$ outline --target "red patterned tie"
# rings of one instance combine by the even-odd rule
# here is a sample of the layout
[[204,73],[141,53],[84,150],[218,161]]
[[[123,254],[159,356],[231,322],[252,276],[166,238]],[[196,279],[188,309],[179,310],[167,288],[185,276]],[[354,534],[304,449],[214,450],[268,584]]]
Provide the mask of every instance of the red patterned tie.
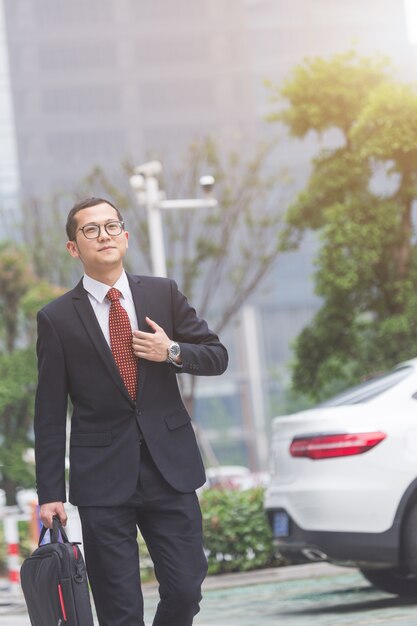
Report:
[[126,311],[119,301],[121,292],[115,288],[111,288],[107,293],[107,297],[111,302],[109,318],[110,346],[115,360],[125,385],[132,399],[136,401],[137,391],[137,359],[133,352],[132,339],[132,330],[129,318]]

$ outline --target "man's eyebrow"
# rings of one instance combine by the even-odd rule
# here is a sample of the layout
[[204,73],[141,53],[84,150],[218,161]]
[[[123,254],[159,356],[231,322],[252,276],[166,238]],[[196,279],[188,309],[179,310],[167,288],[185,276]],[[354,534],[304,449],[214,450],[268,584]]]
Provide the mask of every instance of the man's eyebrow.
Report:
[[[105,220],[104,224],[106,224],[115,221],[121,221],[116,218],[109,218]],[[96,222],[89,222],[85,224],[84,225],[82,228],[89,225],[93,225],[95,226],[102,225]]]

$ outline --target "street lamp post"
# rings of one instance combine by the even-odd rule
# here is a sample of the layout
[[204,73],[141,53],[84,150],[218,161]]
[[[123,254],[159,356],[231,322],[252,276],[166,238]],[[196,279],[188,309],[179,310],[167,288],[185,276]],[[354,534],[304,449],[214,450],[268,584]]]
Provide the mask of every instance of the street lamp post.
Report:
[[[162,164],[158,161],[151,161],[134,168],[134,173],[130,178],[130,184],[137,197],[138,204],[146,207],[148,222],[152,270],[153,275],[167,277],[167,273],[161,210],[178,210],[216,207],[219,203],[213,197],[202,198],[167,200],[164,192],[159,189],[159,183],[157,177],[162,171]],[[212,465],[219,465],[210,443],[204,435],[202,429],[197,427],[197,435],[205,455]],[[206,175],[200,178],[200,185],[205,192],[209,194],[212,190],[215,182],[214,177]]]
[[[169,200],[165,199],[165,193],[159,189],[159,183],[157,177],[162,171],[162,164],[158,161],[151,161],[134,168],[134,174],[130,179],[130,184],[136,195],[139,205],[144,205],[147,211],[152,269],[153,275],[167,277],[167,272],[162,223],[161,210],[180,209],[192,209],[216,207],[218,203],[216,199],[210,197],[201,199],[183,199]],[[215,183],[213,176],[201,176],[200,184],[206,193],[210,193]]]

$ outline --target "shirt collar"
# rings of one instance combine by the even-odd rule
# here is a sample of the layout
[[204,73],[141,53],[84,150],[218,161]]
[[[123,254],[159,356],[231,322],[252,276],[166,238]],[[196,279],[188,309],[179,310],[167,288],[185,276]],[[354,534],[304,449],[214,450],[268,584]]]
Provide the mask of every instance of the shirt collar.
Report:
[[[83,282],[84,289],[100,303],[103,303],[110,288],[108,285],[96,280],[84,273]],[[127,276],[125,270],[123,270],[121,275],[113,286],[120,291],[124,299],[128,299],[130,296],[130,288]]]

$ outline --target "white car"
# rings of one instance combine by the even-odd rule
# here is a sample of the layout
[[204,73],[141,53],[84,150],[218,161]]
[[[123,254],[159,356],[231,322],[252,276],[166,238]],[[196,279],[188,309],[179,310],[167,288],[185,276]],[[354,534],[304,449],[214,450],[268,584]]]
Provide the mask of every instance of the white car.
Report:
[[389,372],[368,380],[311,409],[287,416],[274,418],[270,470],[272,476],[265,498],[265,506],[279,551],[289,558],[325,561],[359,568],[367,579],[382,590],[401,595],[417,595],[417,358],[399,365]]

